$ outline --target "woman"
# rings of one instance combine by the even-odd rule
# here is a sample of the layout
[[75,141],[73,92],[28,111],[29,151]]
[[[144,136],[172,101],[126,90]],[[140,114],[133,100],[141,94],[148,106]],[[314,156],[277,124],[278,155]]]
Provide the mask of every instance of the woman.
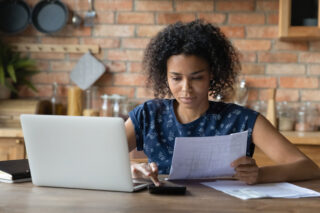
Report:
[[[249,184],[284,181],[306,180],[320,177],[319,167],[296,148],[269,123],[263,116],[252,110],[233,104],[209,101],[208,94],[212,97],[225,94],[231,89],[240,69],[240,65],[238,55],[230,42],[219,29],[200,20],[191,22],[184,24],[180,22],[170,25],[153,38],[146,49],[143,62],[148,78],[148,82],[152,85],[156,99],[145,102],[129,113],[130,117],[126,122],[127,137],[130,151],[134,149],[143,150],[148,157],[149,164],[132,164],[132,172],[135,177],[150,177],[155,184],[159,186],[158,174],[168,174],[170,169],[175,137],[224,135],[236,132],[248,130],[247,151],[246,155],[233,162],[230,166],[234,167],[235,171],[234,177]],[[259,168],[252,157],[255,144],[278,165]],[[170,96],[174,99],[163,99]]]

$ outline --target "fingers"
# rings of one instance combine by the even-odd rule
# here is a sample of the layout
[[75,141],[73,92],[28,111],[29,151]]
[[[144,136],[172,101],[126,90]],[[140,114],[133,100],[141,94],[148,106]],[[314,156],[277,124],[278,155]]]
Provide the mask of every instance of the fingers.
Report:
[[231,166],[235,168],[236,167],[242,164],[255,164],[255,160],[249,157],[245,156],[244,156],[242,157],[241,157],[231,163]]
[[245,156],[233,161],[231,165],[233,167],[234,167],[236,172],[234,176],[236,178],[247,183],[248,184],[254,184],[258,182],[259,172],[259,168],[256,164],[255,160],[249,157]]
[[131,168],[132,174],[134,178],[141,177],[149,177],[156,186],[159,186],[160,184],[160,182],[158,178],[158,168],[156,164],[157,163],[151,162],[153,163],[148,164],[150,163],[133,164]]

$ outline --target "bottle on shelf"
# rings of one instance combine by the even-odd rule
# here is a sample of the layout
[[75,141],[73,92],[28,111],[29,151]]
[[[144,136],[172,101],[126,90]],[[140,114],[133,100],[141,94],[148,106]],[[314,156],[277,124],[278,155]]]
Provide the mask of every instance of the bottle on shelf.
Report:
[[55,81],[52,85],[52,95],[50,100],[51,104],[51,111],[53,115],[63,115],[65,114],[64,109],[64,107],[58,94],[58,85]]

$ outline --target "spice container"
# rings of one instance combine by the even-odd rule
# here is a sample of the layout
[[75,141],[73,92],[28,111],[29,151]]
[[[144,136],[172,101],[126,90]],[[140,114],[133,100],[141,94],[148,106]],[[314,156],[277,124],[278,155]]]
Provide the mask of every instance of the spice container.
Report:
[[122,117],[125,121],[128,117],[128,109],[127,98],[124,96],[122,96],[117,94],[109,95],[105,94],[101,96],[102,102],[100,113],[100,116],[120,117]]
[[298,110],[296,115],[296,119],[295,130],[298,131],[315,131],[315,126],[316,118],[315,113],[316,113],[315,109],[310,103],[306,103],[306,104],[301,105]]
[[281,131],[292,131],[294,127],[295,117],[295,115],[293,109],[289,106],[287,102],[279,102],[277,106],[278,127],[278,129]]
[[88,89],[84,91],[85,96],[83,97],[85,98],[84,103],[85,103],[83,113],[84,116],[98,116],[99,114],[99,108],[97,104],[98,103],[97,94],[97,87],[95,86],[93,86]]

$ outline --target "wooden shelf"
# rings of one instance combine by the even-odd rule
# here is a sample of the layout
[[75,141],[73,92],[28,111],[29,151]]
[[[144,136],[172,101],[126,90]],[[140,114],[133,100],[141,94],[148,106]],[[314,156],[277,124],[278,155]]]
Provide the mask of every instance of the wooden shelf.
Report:
[[12,47],[14,51],[25,52],[45,52],[64,53],[83,53],[90,52],[94,54],[95,54],[99,53],[100,49],[98,45],[69,45],[49,44],[35,44],[21,43],[17,43],[15,44],[11,44]]

